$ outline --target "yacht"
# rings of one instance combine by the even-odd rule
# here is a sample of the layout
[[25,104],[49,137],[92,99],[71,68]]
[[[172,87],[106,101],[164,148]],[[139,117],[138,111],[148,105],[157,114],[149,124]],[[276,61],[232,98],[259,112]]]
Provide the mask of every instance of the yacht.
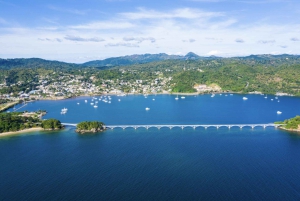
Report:
[[154,97],[152,100],[155,101]]
[[94,108],[97,108],[99,106],[95,105],[94,104]]
[[181,96],[181,99],[185,99],[185,97],[183,96]]
[[85,100],[85,103],[87,103],[87,100]]
[[243,97],[243,100],[247,100],[248,98],[247,97]]
[[147,111],[151,109],[147,107],[144,109],[147,110]]
[[212,94],[211,97],[214,97],[215,95],[216,94]]
[[175,100],[176,100],[180,99],[178,97],[178,94],[176,98],[175,96]]
[[79,105],[81,103],[76,103]]
[[281,111],[277,111],[277,114],[281,114],[282,112]]
[[67,108],[63,108],[61,111],[61,114],[66,114],[68,109]]

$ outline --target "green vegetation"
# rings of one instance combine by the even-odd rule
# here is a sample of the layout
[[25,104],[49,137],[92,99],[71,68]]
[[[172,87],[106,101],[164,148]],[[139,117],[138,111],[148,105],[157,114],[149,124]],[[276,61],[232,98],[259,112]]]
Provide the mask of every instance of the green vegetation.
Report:
[[[93,61],[82,64],[70,64],[61,62],[38,59],[0,59],[0,83],[6,83],[2,88],[0,85],[0,94],[15,94],[12,96],[17,96],[20,91],[28,92],[45,82],[49,85],[55,83],[64,83],[75,76],[80,82],[94,84],[100,87],[102,91],[108,91],[112,89],[116,89],[126,92],[130,92],[132,88],[136,88],[136,92],[142,93],[141,88],[147,85],[151,86],[155,79],[159,84],[163,82],[159,90],[167,90],[171,89],[172,92],[196,92],[192,87],[196,84],[204,84],[209,85],[214,83],[221,87],[223,91],[228,91],[246,93],[256,91],[268,94],[274,94],[277,92],[281,92],[300,96],[300,56],[294,55],[253,55],[246,57],[225,58],[213,57],[200,57],[192,53],[185,56],[178,56],[162,54],[152,55],[148,54],[111,58],[100,61]],[[143,80],[141,86],[137,86],[137,80]],[[58,89],[53,86],[53,92]],[[68,92],[61,89],[66,95]],[[71,96],[75,94],[68,94]]]
[[282,122],[275,122],[275,124],[284,124],[286,125],[282,126],[283,128],[288,129],[298,129],[300,124],[300,116],[296,116],[296,117],[289,119],[285,120]]
[[76,132],[82,133],[87,132],[100,132],[104,130],[105,128],[104,124],[103,122],[95,121],[83,121],[85,122],[81,122],[77,124],[77,127]]
[[40,125],[41,121],[40,119],[34,116],[27,116],[23,113],[19,112],[14,112],[12,113],[0,113],[0,133],[7,132],[12,132],[21,130],[34,127],[38,127]]
[[48,120],[43,120],[41,124],[41,127],[46,130],[53,130],[62,129],[63,127],[63,126],[59,120],[53,119],[46,119]]

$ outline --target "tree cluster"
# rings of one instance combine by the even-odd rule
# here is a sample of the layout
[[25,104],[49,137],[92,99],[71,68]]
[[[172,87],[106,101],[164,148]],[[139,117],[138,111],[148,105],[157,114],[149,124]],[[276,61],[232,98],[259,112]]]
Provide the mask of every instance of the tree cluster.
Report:
[[41,124],[41,127],[46,130],[51,130],[62,129],[63,127],[63,126],[59,120],[55,119],[46,119],[48,120],[43,120]]
[[18,112],[15,112],[11,113],[0,113],[0,133],[5,132],[12,132],[34,127],[39,126],[40,122],[40,119],[38,118],[31,117],[21,116],[22,113]]
[[285,120],[282,122],[274,122],[277,124],[285,124],[284,127],[284,128],[289,129],[298,129],[298,127],[300,124],[300,116],[296,116],[296,117],[289,119]]
[[85,122],[81,122],[77,124],[77,128],[76,131],[81,133],[82,132],[99,132],[104,130],[105,129],[104,124],[103,122],[95,121],[83,121]]

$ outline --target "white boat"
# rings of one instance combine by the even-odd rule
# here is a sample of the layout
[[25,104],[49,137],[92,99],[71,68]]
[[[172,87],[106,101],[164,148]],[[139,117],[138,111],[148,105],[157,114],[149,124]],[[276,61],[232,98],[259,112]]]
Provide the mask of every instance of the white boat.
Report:
[[263,98],[267,99],[267,96],[266,96]]
[[119,102],[122,100],[118,99]]
[[281,111],[277,111],[277,114],[282,114],[282,112]]
[[147,107],[144,109],[147,110],[147,111],[151,109]]
[[155,99],[151,99],[154,101],[155,101]]
[[233,94],[230,94],[230,96],[233,96]]
[[214,97],[215,95],[216,94],[212,94],[211,97]]
[[275,97],[275,99],[278,99],[278,97]]
[[247,97],[243,97],[243,100],[247,100],[248,98]]
[[81,103],[76,103],[79,105]]
[[278,102],[280,102],[279,99]]
[[87,100],[85,100],[85,103],[87,103]]
[[97,108],[99,106],[95,105],[94,104],[94,108]]
[[89,104],[94,105],[94,103],[91,103]]
[[273,101],[273,99],[270,100]]
[[68,109],[67,108],[63,108],[61,111],[61,114],[66,114]]
[[178,97],[178,94],[176,98],[175,96],[175,100],[176,100],[180,99]]
[[185,99],[185,97],[183,96],[181,96],[181,99]]

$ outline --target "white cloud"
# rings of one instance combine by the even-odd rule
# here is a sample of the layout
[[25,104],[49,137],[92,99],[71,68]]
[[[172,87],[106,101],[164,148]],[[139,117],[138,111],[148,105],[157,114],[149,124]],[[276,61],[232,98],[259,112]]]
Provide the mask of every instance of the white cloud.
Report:
[[135,41],[139,43],[140,43],[144,41],[150,41],[152,43],[156,42],[156,39],[152,37],[146,37],[148,38],[140,37],[124,37],[123,40],[126,41]]
[[124,21],[97,21],[99,22],[94,22],[85,24],[69,26],[68,28],[73,29],[80,29],[95,30],[99,30],[116,29],[126,29],[135,27],[135,25],[133,23]]
[[139,45],[131,43],[126,43],[120,42],[118,43],[109,43],[104,46],[109,47],[121,47],[119,46],[128,47],[139,47]]
[[178,9],[168,12],[161,12],[153,10],[149,10],[142,8],[137,9],[140,11],[136,12],[133,12],[121,13],[121,16],[125,17],[125,18],[133,20],[146,19],[171,19],[178,18],[187,19],[208,18],[223,16],[225,14],[218,12],[206,12],[198,9],[184,8]]
[[[204,10],[189,8],[184,8],[162,11],[164,10],[153,10],[142,8],[133,11],[114,14],[104,20],[94,19],[85,23],[75,23],[62,26],[60,21],[54,18],[46,23],[47,19],[42,18],[45,24],[33,28],[9,25],[10,27],[0,28],[0,55],[11,55],[21,57],[28,55],[31,57],[40,57],[48,59],[58,59],[73,62],[90,58],[100,56],[104,58],[123,55],[149,53],[174,52],[172,53],[180,52],[184,54],[192,51],[199,55],[207,55],[230,56],[257,54],[265,54],[273,52],[287,52],[291,51],[295,54],[300,54],[300,50],[296,41],[300,41],[297,37],[300,32],[300,25],[285,23],[273,25],[261,20],[244,23],[238,15],[235,19],[228,13],[204,11]],[[286,48],[281,45],[278,44],[286,44]]]
[[50,5],[50,6],[47,7],[50,9],[56,11],[67,13],[79,15],[84,15],[89,11],[87,10],[83,10],[73,9],[67,8],[69,9],[63,8],[62,8]]
[[220,51],[216,50],[211,50],[213,51],[209,51],[206,55],[211,55],[209,56],[213,55],[217,55],[221,53]]
[[291,38],[290,40],[295,42],[296,41],[300,41],[300,39],[295,37]]
[[242,39],[239,38],[234,41],[237,43],[242,43],[246,42]]
[[104,39],[96,37],[89,38],[85,38],[78,36],[76,36],[68,35],[64,37],[64,39],[72,41],[81,42],[100,42],[105,41]]
[[261,40],[259,41],[258,42],[258,43],[265,44],[272,44],[276,42],[275,40]]

